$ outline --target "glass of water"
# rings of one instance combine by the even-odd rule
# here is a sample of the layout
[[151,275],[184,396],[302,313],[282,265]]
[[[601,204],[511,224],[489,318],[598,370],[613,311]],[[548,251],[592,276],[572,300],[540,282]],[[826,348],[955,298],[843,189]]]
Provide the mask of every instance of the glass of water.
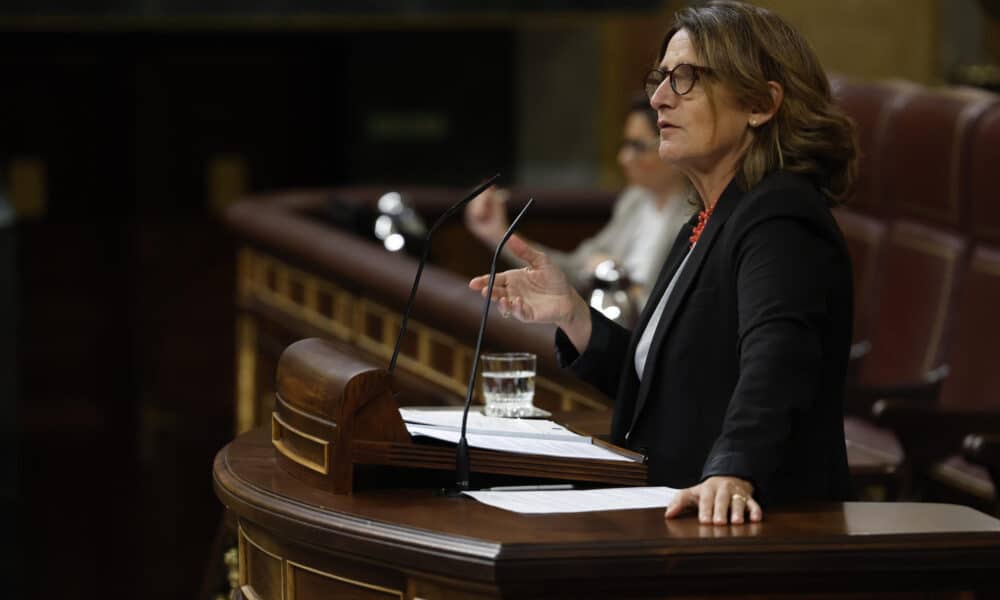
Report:
[[533,402],[536,368],[536,355],[529,353],[493,353],[481,355],[483,392],[485,404],[484,413],[489,416],[508,417],[520,417],[532,415],[534,411]]

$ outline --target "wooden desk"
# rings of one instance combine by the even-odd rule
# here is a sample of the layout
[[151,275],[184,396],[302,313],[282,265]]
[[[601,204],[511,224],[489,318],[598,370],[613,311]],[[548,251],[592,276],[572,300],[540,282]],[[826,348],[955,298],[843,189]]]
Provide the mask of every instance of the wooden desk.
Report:
[[957,505],[902,503],[844,503],[768,512],[764,523],[738,526],[701,526],[693,518],[665,521],[659,509],[523,517],[466,499],[437,496],[430,489],[379,489],[342,497],[313,489],[277,468],[267,432],[258,430],[242,435],[218,453],[214,467],[215,490],[239,522],[241,584],[249,584],[262,599],[327,598],[605,597],[657,597],[708,594],[777,596],[842,597],[918,597],[972,597],[951,593],[961,590],[1000,590],[1000,520]]

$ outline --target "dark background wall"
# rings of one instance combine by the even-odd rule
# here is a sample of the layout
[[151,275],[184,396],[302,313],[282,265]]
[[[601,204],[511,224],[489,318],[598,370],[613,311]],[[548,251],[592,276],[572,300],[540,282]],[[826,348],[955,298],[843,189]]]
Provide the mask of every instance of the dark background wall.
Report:
[[61,14],[88,15],[200,15],[265,13],[270,15],[311,14],[423,15],[428,13],[465,14],[477,14],[516,11],[520,12],[583,11],[599,12],[612,11],[648,10],[658,5],[657,0],[479,0],[473,3],[465,0],[381,0],[374,2],[367,0],[339,0],[335,3],[312,0],[256,0],[241,2],[230,0],[92,0],[84,4],[70,0],[8,0],[0,9],[0,14],[14,15]]
[[233,432],[233,252],[215,211],[219,160],[237,165],[245,190],[382,181],[466,185],[499,170],[509,172],[513,161],[512,34],[501,29],[418,31],[58,31],[8,32],[0,36],[0,65],[8,82],[0,96],[0,164],[40,165],[44,181],[43,206],[5,230],[5,290],[18,305],[16,355],[17,401],[3,416],[16,415],[20,441],[17,459],[5,461],[4,467],[20,466],[13,492],[4,496],[15,507],[21,540],[12,549],[26,570],[10,574],[28,598],[107,597],[188,598],[198,595],[221,510],[210,488],[211,459]]

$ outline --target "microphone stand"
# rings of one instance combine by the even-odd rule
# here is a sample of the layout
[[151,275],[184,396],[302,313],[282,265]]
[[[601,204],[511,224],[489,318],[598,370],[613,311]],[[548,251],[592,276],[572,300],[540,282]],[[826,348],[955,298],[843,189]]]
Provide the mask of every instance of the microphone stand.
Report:
[[445,211],[435,222],[425,235],[422,254],[418,266],[409,297],[402,316],[401,325],[388,369],[389,374],[393,373],[414,301],[421,276],[430,248],[430,240],[437,229],[456,212],[466,204],[496,182],[501,175],[497,173],[477,186],[464,197]]
[[479,360],[496,274],[498,258],[504,246],[514,231],[522,217],[534,201],[530,198],[525,205],[513,220],[495,249],[490,270],[486,298],[478,334],[464,406],[460,438],[458,444],[456,454],[456,485],[458,493],[469,489],[470,469],[469,449],[466,435],[467,423],[478,367]]

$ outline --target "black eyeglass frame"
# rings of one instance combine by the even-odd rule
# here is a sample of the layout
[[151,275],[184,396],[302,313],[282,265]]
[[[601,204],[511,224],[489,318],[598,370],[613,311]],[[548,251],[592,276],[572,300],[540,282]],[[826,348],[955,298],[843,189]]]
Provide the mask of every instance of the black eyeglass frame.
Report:
[[[700,80],[702,74],[708,74],[712,72],[712,68],[686,63],[680,63],[672,69],[667,69],[657,68],[648,72],[644,80],[644,87],[647,97],[651,98],[664,82],[669,80],[669,85],[674,93],[680,96],[686,95],[693,89],[695,84]],[[692,72],[690,87],[682,91],[678,90],[676,83],[675,74],[681,67],[690,68]]]

